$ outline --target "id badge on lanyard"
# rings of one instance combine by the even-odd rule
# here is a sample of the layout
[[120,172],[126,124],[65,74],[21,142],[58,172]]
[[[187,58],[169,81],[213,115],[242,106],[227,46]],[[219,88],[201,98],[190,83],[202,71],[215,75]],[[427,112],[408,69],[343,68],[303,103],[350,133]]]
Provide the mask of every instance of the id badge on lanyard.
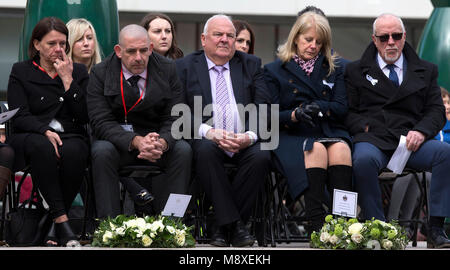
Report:
[[[127,123],[127,115],[142,99],[144,91],[141,91],[141,94],[139,98],[133,106],[128,110],[127,111],[124,97],[123,82],[123,71],[121,68],[121,75],[120,73],[121,78],[120,79],[121,89],[121,93],[124,110],[125,122],[124,124],[121,124],[121,127],[126,131],[134,132],[133,125]],[[146,83],[147,85],[147,82]]]

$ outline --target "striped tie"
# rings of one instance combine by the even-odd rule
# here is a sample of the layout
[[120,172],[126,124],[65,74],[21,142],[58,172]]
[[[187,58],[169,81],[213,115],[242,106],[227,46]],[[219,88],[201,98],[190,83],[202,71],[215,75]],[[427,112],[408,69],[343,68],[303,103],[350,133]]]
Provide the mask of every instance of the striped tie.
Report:
[[215,124],[215,128],[222,129],[233,132],[234,131],[231,111],[230,108],[230,101],[227,88],[226,82],[222,72],[226,69],[222,66],[216,66],[212,69],[217,72],[216,87],[216,104],[218,111],[219,120],[217,124]]

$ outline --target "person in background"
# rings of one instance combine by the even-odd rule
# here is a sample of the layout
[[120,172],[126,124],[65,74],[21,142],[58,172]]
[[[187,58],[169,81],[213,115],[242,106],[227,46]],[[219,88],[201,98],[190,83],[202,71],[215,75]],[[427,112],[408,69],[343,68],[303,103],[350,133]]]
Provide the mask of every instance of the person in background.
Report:
[[274,150],[277,166],[287,179],[290,196],[295,202],[304,194],[306,216],[311,224],[306,230],[310,233],[321,229],[326,213],[322,205],[327,203],[326,186],[332,199],[334,189],[352,190],[351,140],[343,121],[348,109],[342,68],[338,58],[331,53],[332,40],[330,27],[327,18],[315,12],[306,12],[298,18],[292,27],[287,40],[279,49],[277,60],[264,66],[266,84],[272,92],[272,104],[280,104],[280,140],[278,148]]
[[74,63],[67,55],[69,48],[68,37],[69,33],[65,24],[59,19],[55,17],[46,17],[39,21],[34,28],[29,43],[28,52],[29,60],[15,63],[12,68],[8,84],[7,97],[10,110],[20,108],[12,120],[12,134],[9,140],[10,145],[14,148],[16,156],[15,163],[16,171],[22,170],[27,164],[31,165],[33,184],[37,186],[44,199],[48,203],[50,215],[53,221],[47,234],[45,244],[52,246],[57,245],[79,245],[77,239],[70,226],[67,214],[70,207],[80,188],[87,164],[87,160],[89,151],[86,131],[84,127],[88,120],[85,95],[89,77],[86,67],[81,64]]
[[79,63],[85,65],[89,72],[94,65],[101,62],[101,52],[97,37],[95,30],[93,26],[88,20],[81,18],[77,18],[75,19],[71,19],[66,25],[69,31],[69,43],[70,49],[68,55],[74,63]]
[[153,45],[153,50],[161,55],[171,59],[175,59],[182,58],[184,55],[182,51],[177,44],[174,24],[170,18],[166,15],[161,13],[149,13],[141,20],[140,25],[146,29]]
[[354,141],[353,161],[355,189],[358,193],[358,202],[361,208],[361,217],[367,220],[374,219],[385,220],[378,176],[381,170],[385,168],[398,145],[401,136],[406,136],[406,148],[412,152],[405,166],[420,171],[433,171],[430,189],[429,218],[427,237],[427,248],[450,248],[450,242],[443,228],[445,217],[450,217],[450,187],[448,173],[448,164],[450,164],[450,144],[433,139],[446,123],[445,108],[442,101],[440,88],[437,84],[438,72],[437,66],[419,58],[414,49],[406,40],[406,31],[401,17],[391,14],[382,14],[376,18],[373,24],[372,40],[360,60],[347,64],[345,76],[349,105],[349,110],[345,121]]
[[441,87],[441,94],[443,102],[445,107],[446,117],[447,120],[445,125],[441,131],[436,135],[435,139],[449,143],[450,143],[450,95],[448,91],[445,88]]
[[250,26],[246,21],[240,20],[233,20],[233,24],[236,29],[236,39],[235,44],[236,50],[237,50],[250,54],[254,54],[255,38],[254,32],[253,31]]

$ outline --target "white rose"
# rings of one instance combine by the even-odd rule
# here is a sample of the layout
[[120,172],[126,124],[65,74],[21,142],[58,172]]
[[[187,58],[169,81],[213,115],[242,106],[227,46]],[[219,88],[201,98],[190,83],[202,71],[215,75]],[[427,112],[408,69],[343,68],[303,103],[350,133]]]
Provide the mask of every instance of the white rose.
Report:
[[336,244],[339,239],[336,235],[332,235],[329,239],[329,242],[334,245],[335,244]]
[[167,231],[171,234],[175,234],[175,228],[174,227],[169,225],[170,226],[166,226]]
[[153,222],[153,223],[156,229],[154,230],[156,231],[163,232],[165,226],[164,225],[162,222],[162,220],[160,220]]
[[175,239],[178,246],[183,246],[185,243],[185,231],[183,230],[177,230],[179,229],[175,230]]
[[111,231],[106,231],[103,235],[103,239],[102,239],[104,243],[108,242],[108,240],[113,238],[113,235]]
[[145,231],[146,226],[146,222],[145,219],[141,218],[137,218],[136,221],[136,226],[142,230],[143,231]]
[[363,236],[361,234],[357,233],[353,234],[351,236],[352,241],[358,244],[361,243],[362,239],[363,241]]
[[361,231],[363,227],[364,226],[360,223],[353,223],[353,224],[349,226],[348,231],[351,235],[355,234],[359,234]]
[[392,248],[393,244],[390,240],[386,240],[386,239],[382,241],[382,247],[387,250],[390,250]]
[[128,227],[132,227],[130,228],[137,227],[137,223],[135,219],[134,219],[124,222],[124,226],[125,225]]
[[152,244],[153,240],[147,235],[143,235],[142,238],[142,242],[145,247],[149,247]]
[[119,235],[123,236],[125,233],[125,229],[123,227],[119,227],[117,228],[116,228],[115,232],[118,236]]
[[320,236],[320,241],[324,243],[328,242],[330,238],[330,234],[327,232],[322,232]]
[[114,224],[110,222],[109,224],[111,229],[111,230],[115,230],[116,228]]

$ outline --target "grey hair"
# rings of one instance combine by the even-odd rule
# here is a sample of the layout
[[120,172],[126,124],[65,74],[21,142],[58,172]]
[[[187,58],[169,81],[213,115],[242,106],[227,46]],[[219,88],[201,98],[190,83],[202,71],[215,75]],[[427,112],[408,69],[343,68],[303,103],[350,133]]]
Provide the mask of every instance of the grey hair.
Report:
[[373,34],[375,37],[376,33],[376,24],[378,20],[379,19],[385,17],[395,17],[399,22],[401,26],[403,34],[404,32],[405,34],[406,30],[402,20],[399,16],[389,13],[383,13],[377,17],[373,23]]
[[217,14],[215,15],[214,15],[207,20],[204,26],[203,33],[205,35],[207,34],[209,23],[214,19],[219,18],[223,18],[229,20],[234,29],[235,29],[234,25],[233,24],[232,19],[231,17],[224,14]]
[[150,39],[147,30],[143,27],[139,25],[135,24],[131,24],[122,28],[122,29],[119,34],[119,44],[122,45],[123,45],[123,40],[125,36],[130,37],[146,37],[150,42]]

